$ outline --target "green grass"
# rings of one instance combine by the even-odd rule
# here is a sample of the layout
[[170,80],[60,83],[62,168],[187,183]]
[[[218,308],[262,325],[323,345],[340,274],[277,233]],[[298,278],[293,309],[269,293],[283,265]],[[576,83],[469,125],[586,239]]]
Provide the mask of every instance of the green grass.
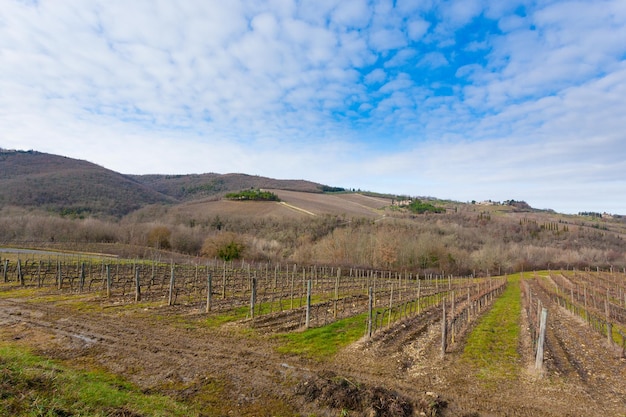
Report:
[[198,415],[197,411],[166,396],[144,394],[131,384],[118,377],[99,371],[83,371],[70,368],[31,353],[22,347],[2,342],[0,348],[0,416],[99,416],[136,414],[154,416],[191,416]]
[[503,293],[494,303],[491,310],[480,319],[477,325],[468,337],[462,357],[476,368],[479,376],[488,379],[496,378],[515,379],[519,372],[521,359],[518,350],[520,334],[521,294],[518,275],[509,277],[509,284]]
[[365,332],[367,313],[336,321],[326,326],[317,328],[313,328],[300,332],[290,333],[277,336],[282,345],[277,348],[277,352],[288,354],[295,354],[318,360],[324,360],[336,354],[340,349],[361,338]]
[[243,306],[241,307],[235,308],[219,314],[210,314],[206,319],[202,320],[202,326],[209,328],[215,328],[220,326],[226,323],[235,321],[240,320],[245,318],[249,315],[250,311],[250,306]]

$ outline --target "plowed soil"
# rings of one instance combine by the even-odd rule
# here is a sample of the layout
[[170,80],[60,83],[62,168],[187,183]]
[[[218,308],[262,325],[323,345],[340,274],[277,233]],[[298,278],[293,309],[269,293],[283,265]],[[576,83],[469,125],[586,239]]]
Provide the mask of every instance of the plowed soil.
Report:
[[[278,341],[269,333],[249,330],[249,322],[231,323],[215,328],[199,325],[204,313],[196,310],[178,311],[165,307],[142,311],[114,307],[76,309],[60,302],[34,303],[22,298],[0,298],[0,338],[31,346],[42,354],[86,367],[99,366],[124,376],[145,390],[163,392],[182,400],[204,404],[207,415],[263,416],[286,415],[349,416],[420,415],[464,416],[626,416],[626,363],[620,349],[611,347],[580,320],[553,304],[538,286],[532,287],[549,311],[545,371],[534,371],[534,360],[524,317],[520,317],[523,337],[520,341],[519,375],[509,378],[492,379],[484,376],[463,359],[463,337],[442,357],[439,346],[441,318],[438,310],[432,309],[398,323],[368,340],[362,340],[344,349],[331,360],[322,362],[276,352]],[[84,300],[88,304],[99,305],[97,300]],[[207,397],[208,390],[219,394]]]

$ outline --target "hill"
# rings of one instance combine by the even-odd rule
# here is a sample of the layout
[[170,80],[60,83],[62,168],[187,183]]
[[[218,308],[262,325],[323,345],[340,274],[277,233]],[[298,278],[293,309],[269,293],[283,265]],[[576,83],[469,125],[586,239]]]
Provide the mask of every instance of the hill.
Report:
[[28,208],[40,208],[65,215],[81,217],[92,215],[103,215],[121,217],[143,207],[154,204],[173,204],[211,197],[217,197],[229,192],[253,188],[267,188],[315,193],[322,193],[326,186],[303,180],[280,180],[243,174],[218,174],[212,173],[188,175],[124,175],[86,161],[34,151],[14,151],[0,150],[0,206],[12,206]]
[[244,174],[225,174],[208,173],[204,174],[176,175],[137,175],[130,177],[156,191],[182,201],[186,201],[219,195],[229,192],[253,188],[290,190],[295,191],[318,193],[323,191],[323,185],[303,180],[281,180]]
[[12,151],[0,150],[0,206],[35,207],[67,215],[80,216],[101,214],[119,217],[146,205],[158,203],[172,203],[174,199],[155,190],[128,176],[107,169],[90,162],[33,151]]

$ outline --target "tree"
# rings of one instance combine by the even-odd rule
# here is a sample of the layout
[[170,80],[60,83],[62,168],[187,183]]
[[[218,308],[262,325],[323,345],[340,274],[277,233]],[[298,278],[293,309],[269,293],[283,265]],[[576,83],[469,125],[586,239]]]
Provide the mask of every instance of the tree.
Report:
[[170,229],[164,226],[156,226],[148,233],[147,240],[148,245],[156,248],[157,249],[171,249],[170,239],[171,233]]
[[277,195],[273,193],[268,191],[264,191],[257,189],[253,189],[249,190],[245,190],[237,193],[228,193],[223,197],[230,200],[237,200],[244,201],[248,200],[255,201],[280,201]]

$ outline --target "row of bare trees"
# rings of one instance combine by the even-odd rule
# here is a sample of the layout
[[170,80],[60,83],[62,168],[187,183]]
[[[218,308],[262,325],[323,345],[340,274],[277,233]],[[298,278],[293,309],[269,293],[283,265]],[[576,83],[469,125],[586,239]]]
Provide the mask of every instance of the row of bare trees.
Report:
[[378,221],[360,218],[348,219],[343,216],[329,215],[298,219],[261,218],[238,216],[173,216],[165,207],[156,207],[146,211],[141,211],[121,219],[72,219],[46,213],[4,208],[0,213],[0,244],[27,246],[53,245],[63,247],[72,246],[110,252],[131,248],[134,253],[124,255],[143,256],[147,249],[164,250],[185,255],[300,263],[320,263],[400,270],[406,269],[468,275],[498,275],[515,271],[554,268],[626,266],[626,257],[621,236],[613,232],[573,225],[545,228],[535,221],[505,219],[465,210],[457,213],[388,217]]

